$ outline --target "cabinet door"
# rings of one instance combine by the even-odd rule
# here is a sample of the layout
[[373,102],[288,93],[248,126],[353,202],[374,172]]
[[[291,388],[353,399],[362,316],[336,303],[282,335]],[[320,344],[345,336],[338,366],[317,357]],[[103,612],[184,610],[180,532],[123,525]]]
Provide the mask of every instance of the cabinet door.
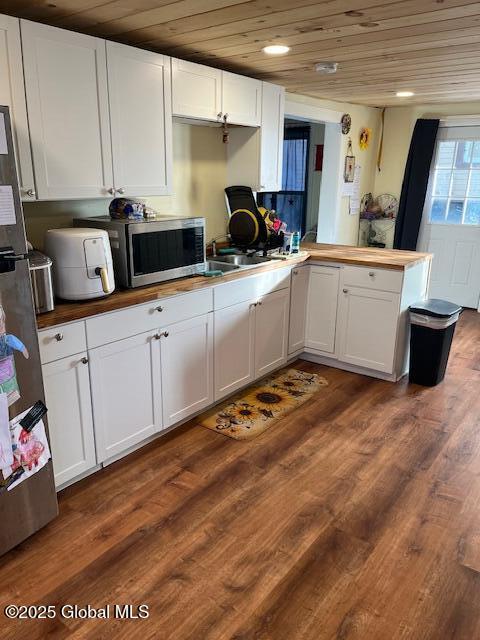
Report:
[[161,364],[164,426],[167,427],[187,418],[213,402],[213,314],[207,314],[196,318],[171,325],[161,332]]
[[161,389],[159,340],[155,339],[152,333],[148,332],[91,350],[90,359],[91,385],[98,462],[103,461],[121,453],[161,429]]
[[48,416],[51,449],[55,481],[57,487],[94,467],[96,463],[88,362],[86,352],[49,363],[42,367]]
[[223,114],[228,116],[228,123],[257,127],[261,125],[261,99],[262,83],[258,80],[227,72],[223,72],[222,77],[222,110]]
[[280,191],[282,187],[282,173],[284,126],[285,89],[279,86],[262,82],[262,108],[261,131],[260,168],[260,190],[265,191]]
[[38,199],[90,198],[106,196],[113,183],[106,69],[105,42],[97,38],[40,24],[22,20],[21,24],[27,103]]
[[386,373],[393,373],[396,336],[399,312],[400,294],[352,287],[344,287],[340,293],[339,310],[339,359],[344,362]]
[[335,343],[339,278],[339,268],[330,267],[312,266],[310,271],[308,294],[306,332],[305,347],[331,354],[335,353]]
[[290,302],[289,331],[288,354],[293,353],[301,349],[305,346],[305,336],[308,288],[310,267],[306,266],[292,269],[291,281]]
[[20,24],[18,19],[0,14],[0,104],[8,106],[11,112],[11,118],[13,125],[13,136],[20,192],[22,199],[27,200],[35,200],[34,178],[27,118],[24,82],[22,70],[22,57],[20,35]]
[[254,351],[255,317],[255,306],[250,300],[216,311],[214,315],[215,331],[214,349],[215,355],[215,400],[218,400],[253,381],[255,372]]
[[266,295],[259,300],[256,307],[255,330],[255,377],[258,378],[279,367],[287,361],[288,330],[289,290],[285,289]]
[[221,116],[222,71],[203,65],[177,59],[172,59],[172,107],[173,115],[212,121],[217,121]]
[[116,193],[131,196],[144,196],[164,195],[171,192],[172,172],[172,131],[170,58],[163,55],[107,41],[107,60],[114,180]]

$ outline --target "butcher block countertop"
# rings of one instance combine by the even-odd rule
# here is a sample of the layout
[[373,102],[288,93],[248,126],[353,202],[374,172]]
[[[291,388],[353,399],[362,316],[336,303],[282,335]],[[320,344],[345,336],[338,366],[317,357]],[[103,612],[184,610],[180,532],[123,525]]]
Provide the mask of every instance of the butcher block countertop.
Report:
[[426,259],[431,259],[431,254],[406,251],[353,247],[349,246],[312,243],[302,244],[301,250],[309,252],[284,260],[274,260],[251,269],[241,269],[225,273],[222,277],[191,276],[135,289],[119,289],[108,297],[78,302],[57,301],[54,311],[37,315],[37,326],[39,330],[131,306],[149,302],[202,288],[209,287],[227,282],[304,262],[310,259],[317,261],[399,270],[404,270]]

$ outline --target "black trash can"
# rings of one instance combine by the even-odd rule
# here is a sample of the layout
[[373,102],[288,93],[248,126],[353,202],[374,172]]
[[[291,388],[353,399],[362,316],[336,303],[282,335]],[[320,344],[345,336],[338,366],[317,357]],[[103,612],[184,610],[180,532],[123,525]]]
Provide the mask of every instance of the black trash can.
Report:
[[440,383],[444,378],[452,341],[457,321],[462,310],[460,306],[446,301],[435,299],[429,299],[410,306],[410,322],[411,326],[410,345],[410,367],[409,378],[410,382],[425,386],[434,386]]

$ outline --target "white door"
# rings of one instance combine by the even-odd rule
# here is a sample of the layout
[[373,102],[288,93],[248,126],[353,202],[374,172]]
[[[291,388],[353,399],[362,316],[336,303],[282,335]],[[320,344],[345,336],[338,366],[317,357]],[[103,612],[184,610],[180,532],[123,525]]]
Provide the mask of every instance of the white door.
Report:
[[227,115],[227,119],[229,123],[247,126],[259,127],[261,123],[261,99],[262,85],[261,81],[240,75],[227,72],[222,72],[222,109],[223,115]]
[[334,267],[312,266],[310,272],[307,311],[305,346],[309,348],[331,354],[335,354],[335,341],[336,333],[339,278],[340,270]]
[[160,332],[162,385],[164,426],[167,427],[187,418],[213,402],[213,314],[207,314],[192,319],[170,325]]
[[258,378],[283,365],[287,359],[288,337],[288,317],[290,293],[288,289],[284,289],[266,295],[259,299],[256,307],[255,318],[255,378]]
[[97,453],[97,460],[101,462],[119,454],[162,429],[160,356],[160,345],[152,333],[148,332],[93,349],[89,352],[90,360],[91,385]]
[[22,70],[22,56],[20,36],[20,24],[18,19],[4,15],[0,15],[0,104],[9,106],[13,129],[13,134],[20,193],[23,200],[35,200],[34,178],[27,118],[24,82]]
[[170,58],[163,55],[107,41],[107,61],[113,161],[114,184],[117,193],[129,196],[147,196],[164,195],[171,192],[172,182],[172,131]]
[[172,107],[173,115],[210,121],[217,121],[221,118],[222,102],[222,71],[202,65],[174,58],[172,62]]
[[113,184],[106,68],[105,41],[93,37],[23,20],[21,24],[27,104],[38,199],[90,198],[108,196],[108,190]]
[[309,278],[310,266],[293,268],[291,278],[290,303],[289,336],[288,347],[288,354],[296,352],[304,348],[305,344],[306,317],[307,307],[307,299]]
[[284,121],[285,88],[264,82],[262,82],[262,109],[261,132],[260,169],[260,187],[262,191],[278,191],[282,189],[282,178]]
[[344,287],[340,293],[339,305],[338,340],[338,356],[341,361],[381,372],[392,373],[394,366],[394,359],[400,299],[399,294],[355,287]]
[[43,365],[42,369],[48,413],[48,422],[55,481],[57,487],[76,477],[94,467],[96,463],[88,361],[86,352]]
[[423,216],[419,244],[419,249],[433,253],[433,258],[429,293],[429,297],[445,299],[466,307],[479,308],[480,292],[480,127],[441,127],[439,131]]
[[215,397],[216,401],[253,381],[255,372],[254,351],[255,319],[255,307],[253,301],[246,301],[214,312],[214,325]]

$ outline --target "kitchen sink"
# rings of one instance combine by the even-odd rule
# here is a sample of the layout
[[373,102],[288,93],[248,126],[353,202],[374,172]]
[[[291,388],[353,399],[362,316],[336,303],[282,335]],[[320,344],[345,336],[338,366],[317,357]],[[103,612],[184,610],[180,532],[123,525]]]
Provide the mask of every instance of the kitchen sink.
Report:
[[217,271],[219,270],[225,273],[226,272],[232,271],[240,269],[240,265],[229,264],[214,260],[210,260],[206,262],[206,271]]
[[262,264],[271,260],[272,259],[268,257],[256,256],[250,256],[243,254],[233,254],[235,255],[215,256],[214,261],[217,263],[221,263],[227,265],[233,265],[241,268],[250,267]]

